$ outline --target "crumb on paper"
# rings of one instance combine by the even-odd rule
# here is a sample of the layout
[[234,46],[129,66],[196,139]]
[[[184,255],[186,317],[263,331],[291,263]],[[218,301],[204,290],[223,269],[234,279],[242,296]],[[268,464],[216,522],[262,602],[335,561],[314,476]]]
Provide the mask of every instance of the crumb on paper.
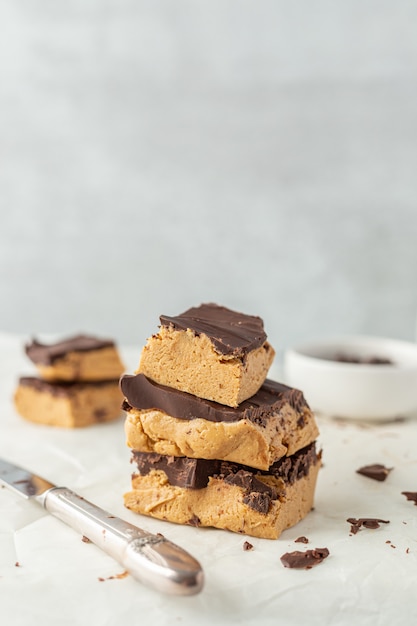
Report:
[[417,507],[417,492],[402,491],[402,495],[405,495],[408,501],[412,501]]
[[243,550],[246,551],[250,551],[254,549],[254,545],[247,541],[245,541],[243,545]]
[[92,543],[92,542],[89,538],[84,535],[83,535],[81,540],[83,541],[81,542],[88,543]]
[[20,562],[16,561],[15,563],[15,567],[21,567],[21,566]]
[[380,482],[385,481],[389,474],[393,468],[388,468],[383,465],[378,463],[368,465],[364,466],[356,470],[356,473],[360,474],[364,476]]
[[376,518],[348,518],[346,521],[351,524],[351,528],[350,532],[353,534],[357,534],[362,528],[371,529],[375,529],[379,528],[381,523],[388,524],[389,522],[388,520],[384,520]]
[[103,582],[107,580],[120,579],[126,578],[128,575],[128,573],[125,569],[125,571],[119,574],[112,575],[105,578],[101,577],[98,577],[98,581]]
[[280,559],[284,567],[295,569],[310,569],[316,566],[329,556],[329,550],[326,548],[317,548],[305,551],[306,552],[299,551],[295,551],[283,554]]
[[297,543],[302,543],[306,544],[309,543],[309,539],[308,538],[304,536],[301,536],[294,540]]

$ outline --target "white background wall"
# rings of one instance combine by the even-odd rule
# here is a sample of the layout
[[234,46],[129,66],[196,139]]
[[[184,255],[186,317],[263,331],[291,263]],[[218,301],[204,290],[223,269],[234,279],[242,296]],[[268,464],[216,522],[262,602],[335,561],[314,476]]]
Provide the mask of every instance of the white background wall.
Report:
[[277,351],[302,339],[334,333],[362,332],[414,339],[417,308],[417,3],[404,0],[290,0],[209,0],[71,0],[1,0],[0,5],[0,330],[33,334],[83,331],[112,336],[122,343],[140,346],[157,328],[159,313],[175,314],[206,300],[263,316],[269,337]]

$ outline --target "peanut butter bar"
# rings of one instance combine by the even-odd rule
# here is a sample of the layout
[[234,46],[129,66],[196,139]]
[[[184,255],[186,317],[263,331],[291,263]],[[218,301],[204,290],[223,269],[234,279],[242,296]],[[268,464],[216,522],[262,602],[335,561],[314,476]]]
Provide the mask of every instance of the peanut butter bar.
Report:
[[128,446],[136,450],[178,456],[207,459],[218,459],[241,463],[265,470],[280,458],[290,455],[314,441],[318,434],[315,418],[301,392],[276,382],[267,380],[256,394],[235,408],[228,407],[153,382],[141,374],[134,376],[126,375],[121,378],[120,384],[125,400],[123,408],[127,411],[125,426]]
[[122,398],[119,386],[118,380],[101,381],[85,383],[75,382],[51,383],[35,377],[21,377],[14,395],[14,401],[17,412],[24,418],[35,423],[69,428],[74,427],[82,427],[97,423],[108,422],[121,416],[121,406]]
[[35,339],[25,347],[26,354],[36,366],[41,378],[50,381],[97,381],[118,379],[124,371],[124,367],[119,356],[118,351],[113,341],[109,339],[101,339],[87,335],[77,335],[50,345],[41,343]]
[[262,538],[277,539],[283,531],[303,519],[312,508],[316,481],[321,462],[321,454],[316,452],[315,443],[276,463],[266,472],[261,472],[246,466],[219,461],[183,458],[134,451],[132,461],[137,464],[138,472],[132,476],[132,489],[124,498],[126,507],[138,513],[177,523],[218,528]]
[[161,325],[159,333],[149,338],[142,351],[139,366],[135,373],[142,373],[155,382],[210,400],[229,406],[235,407],[258,391],[264,381],[275,354],[274,350],[267,341],[261,318],[244,314],[213,304],[203,304],[199,307],[190,309],[176,317],[162,315],[160,319]]

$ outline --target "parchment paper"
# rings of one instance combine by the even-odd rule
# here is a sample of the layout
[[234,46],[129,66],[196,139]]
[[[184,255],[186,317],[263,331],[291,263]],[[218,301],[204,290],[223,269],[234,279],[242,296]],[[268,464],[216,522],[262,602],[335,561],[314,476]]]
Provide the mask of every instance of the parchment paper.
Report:
[[[64,430],[30,424],[15,414],[12,399],[18,376],[35,372],[22,350],[26,338],[2,334],[0,338],[0,456],[20,464],[58,484],[67,486],[112,513],[153,532],[160,532],[188,550],[200,561],[205,571],[206,582],[203,592],[193,597],[171,597],[150,590],[128,576],[117,579],[123,568],[92,544],[84,543],[77,533],[45,512],[35,503],[27,502],[6,489],[0,489],[0,623],[9,625],[133,626],[137,624],[172,625],[254,624],[364,625],[413,624],[417,618],[417,506],[407,500],[401,491],[417,491],[417,419],[380,424],[340,422],[329,417],[318,416],[324,465],[319,475],[315,507],[306,519],[274,541],[257,539],[218,530],[179,526],[136,515],[123,507],[122,494],[129,489],[132,468],[123,430],[123,418],[114,423],[77,430]],[[283,567],[279,558],[285,552],[327,546],[331,555],[312,570],[291,570]],[[374,517],[390,520],[378,529],[351,534],[347,517]],[[381,483],[359,475],[355,470],[369,463],[381,463],[393,468],[386,481]],[[139,358],[140,347],[121,348],[127,371],[132,372]],[[294,542],[302,534],[310,540],[307,545]],[[254,546],[253,550],[244,552],[243,545],[246,539]]]

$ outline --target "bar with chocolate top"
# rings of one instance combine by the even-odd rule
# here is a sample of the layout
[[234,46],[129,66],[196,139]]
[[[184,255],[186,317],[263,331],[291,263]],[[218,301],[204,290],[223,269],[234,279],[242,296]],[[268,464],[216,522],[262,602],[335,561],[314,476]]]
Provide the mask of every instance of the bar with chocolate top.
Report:
[[314,442],[295,454],[273,464],[268,471],[258,471],[244,465],[217,460],[193,459],[133,451],[132,460],[138,471],[132,475],[132,491],[125,495],[125,505],[133,511],[177,523],[220,528],[264,538],[278,538],[282,531],[300,521],[313,506],[314,492],[317,475],[321,462],[321,453],[317,453]]
[[46,344],[34,339],[25,346],[25,351],[30,360],[35,364],[40,375],[44,380],[53,381],[87,381],[110,380],[118,379],[125,370],[114,342],[110,339],[102,339],[89,335],[79,334],[51,344]]
[[160,315],[161,324],[159,333],[149,338],[142,351],[140,362],[136,373],[142,373],[157,383],[230,406],[235,407],[258,391],[264,381],[275,354],[274,350],[268,342],[261,318],[236,312],[215,304],[203,304],[198,307],[192,308],[177,316]]
[[14,395],[14,404],[17,411],[24,419],[35,423],[68,428],[82,427],[114,420],[121,416],[121,405],[122,397],[119,387],[118,380],[108,380],[93,382],[68,382],[54,383],[35,377],[24,376],[20,378]]
[[250,399],[243,401],[238,407],[233,408],[155,383],[142,374],[123,376],[120,381],[121,390],[125,398],[123,407],[127,412],[125,427],[128,446],[136,450],[178,456],[187,456],[192,458],[219,459],[241,463],[262,469],[268,469],[275,461],[304,447],[316,439],[318,431],[314,416],[300,391],[267,379],[260,389]]

